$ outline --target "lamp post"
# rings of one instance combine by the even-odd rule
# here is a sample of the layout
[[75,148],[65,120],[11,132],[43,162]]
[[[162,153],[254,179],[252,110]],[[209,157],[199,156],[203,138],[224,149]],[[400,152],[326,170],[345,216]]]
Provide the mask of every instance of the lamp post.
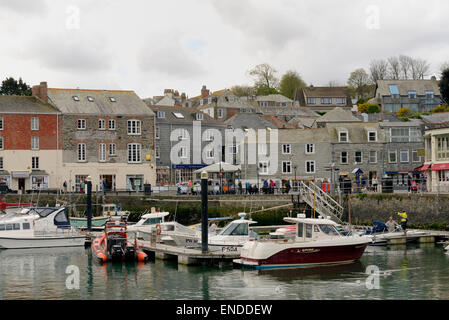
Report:
[[295,176],[294,187],[295,185],[294,191],[296,191],[297,179],[297,174],[296,176],[297,169],[297,165],[295,164],[293,168],[294,168],[294,172]]
[[259,193],[259,169],[260,169],[258,165],[257,168],[257,172],[256,170],[257,174],[257,193]]
[[241,170],[240,167],[237,171],[237,176],[239,181],[238,185],[239,191],[239,193],[242,193],[240,189],[241,181]]

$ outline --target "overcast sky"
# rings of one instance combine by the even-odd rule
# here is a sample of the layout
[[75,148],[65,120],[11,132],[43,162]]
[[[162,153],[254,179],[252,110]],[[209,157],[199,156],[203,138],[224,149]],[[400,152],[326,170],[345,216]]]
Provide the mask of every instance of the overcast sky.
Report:
[[0,72],[1,80],[9,76],[22,77],[30,86],[46,80],[51,88],[119,89],[134,90],[142,98],[161,95],[164,88],[172,88],[191,96],[199,95],[201,86],[205,85],[213,91],[231,87],[236,84],[253,84],[246,71],[258,64],[267,63],[277,69],[279,77],[288,70],[298,71],[308,84],[327,85],[331,80],[345,85],[350,72],[360,67],[368,68],[370,60],[403,54],[428,60],[431,64],[431,74],[437,74],[441,64],[449,59],[449,29],[447,25],[449,10],[448,0],[369,0],[163,0],[122,1],[114,0],[0,0],[0,36],[2,44],[0,52]]

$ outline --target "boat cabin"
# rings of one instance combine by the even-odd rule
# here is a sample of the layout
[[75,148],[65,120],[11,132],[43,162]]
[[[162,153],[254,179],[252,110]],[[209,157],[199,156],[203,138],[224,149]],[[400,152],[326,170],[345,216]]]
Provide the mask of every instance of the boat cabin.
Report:
[[153,225],[160,224],[164,222],[164,217],[168,216],[170,212],[158,212],[154,213],[151,213],[142,215],[141,219],[134,225],[136,226]]
[[296,230],[295,237],[297,241],[313,241],[319,239],[341,237],[342,235],[337,229],[339,225],[335,222],[329,219],[320,218],[316,219],[309,218],[305,218],[305,215],[298,215],[298,218],[284,218],[284,221],[296,224]]

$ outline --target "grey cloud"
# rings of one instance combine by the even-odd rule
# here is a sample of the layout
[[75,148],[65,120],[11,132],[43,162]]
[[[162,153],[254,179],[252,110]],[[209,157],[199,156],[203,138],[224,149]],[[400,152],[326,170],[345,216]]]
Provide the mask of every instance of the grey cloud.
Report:
[[0,8],[12,11],[19,14],[24,14],[41,13],[47,11],[47,5],[46,0],[0,0]]
[[187,50],[179,39],[169,37],[164,40],[150,43],[147,43],[143,48],[138,56],[138,66],[145,72],[152,72],[171,76],[194,77],[204,73],[204,68],[201,64],[198,57],[191,51]]

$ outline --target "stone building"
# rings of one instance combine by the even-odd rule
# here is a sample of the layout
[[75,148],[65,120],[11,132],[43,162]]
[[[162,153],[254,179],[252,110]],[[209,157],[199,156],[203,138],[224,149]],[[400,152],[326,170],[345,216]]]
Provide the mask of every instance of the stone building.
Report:
[[60,89],[52,88],[47,88],[47,82],[41,82],[41,84],[33,87],[33,95],[57,108],[62,114],[61,142],[62,146],[62,161],[61,180],[66,182],[71,191],[80,190],[81,183],[90,175],[94,188],[110,190],[142,190],[144,183],[156,184],[156,171],[154,162],[155,150],[154,136],[155,130],[155,120],[153,111],[132,91],[116,90]]
[[[222,150],[207,149],[207,145],[218,138],[217,131],[221,137],[221,143],[223,147],[225,124],[198,110],[193,108],[162,106],[150,106],[156,115],[156,133],[155,137],[156,143],[157,183],[159,185],[174,184],[180,182],[187,182],[194,179],[193,171],[215,162],[221,161],[222,157]],[[199,151],[194,150],[195,145],[199,147]],[[198,132],[193,131],[197,128]],[[172,155],[173,150],[176,154]]]

